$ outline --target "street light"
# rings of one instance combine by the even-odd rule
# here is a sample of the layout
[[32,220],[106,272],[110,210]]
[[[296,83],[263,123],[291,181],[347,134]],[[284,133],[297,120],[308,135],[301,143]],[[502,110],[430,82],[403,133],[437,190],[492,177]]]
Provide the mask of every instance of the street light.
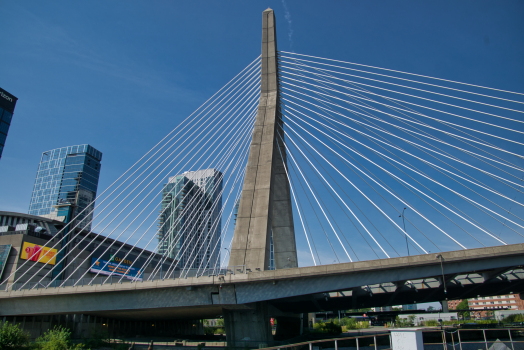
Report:
[[407,248],[408,256],[410,256],[409,249],[407,234],[406,230],[405,225],[404,211],[406,210],[406,207],[404,207],[402,212],[403,213],[398,216],[403,218],[403,226],[405,234],[406,244]]

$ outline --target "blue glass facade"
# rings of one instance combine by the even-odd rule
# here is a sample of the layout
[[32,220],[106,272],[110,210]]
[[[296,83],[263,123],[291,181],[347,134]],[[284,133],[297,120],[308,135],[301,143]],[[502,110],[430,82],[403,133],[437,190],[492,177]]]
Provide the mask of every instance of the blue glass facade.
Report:
[[88,214],[94,207],[101,166],[102,153],[88,144],[65,147],[43,152],[38,169],[29,209],[29,214],[36,215],[50,215],[54,210],[53,205],[64,203],[72,203],[75,209],[71,217],[75,217],[79,213],[88,208],[77,220],[87,219],[78,227],[89,229],[92,214]]
[[14,110],[17,100],[18,99],[6,91],[0,88],[0,158],[1,158],[4,148],[6,140],[11,123]]

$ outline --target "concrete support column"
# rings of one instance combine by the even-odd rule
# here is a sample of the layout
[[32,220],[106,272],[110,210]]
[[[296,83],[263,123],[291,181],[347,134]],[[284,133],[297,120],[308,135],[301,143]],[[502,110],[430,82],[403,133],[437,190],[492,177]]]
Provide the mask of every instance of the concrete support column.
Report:
[[273,242],[275,269],[298,267],[289,183],[285,172],[286,154],[282,141],[285,138],[281,129],[283,123],[280,108],[278,77],[278,65],[275,18],[273,10],[268,9],[263,12],[261,70],[261,92],[259,105],[251,142],[232,245],[229,266],[243,265],[252,270],[268,270],[270,265],[270,240],[273,235]]
[[444,313],[448,313],[449,311],[448,305],[448,301],[446,300],[442,300],[444,301],[441,301],[442,308],[442,312]]
[[299,336],[301,333],[301,322],[302,320],[299,314],[296,317],[292,316],[276,316],[277,324],[275,336],[274,335],[275,340],[282,340],[291,338]]
[[[271,329],[270,320],[268,313],[267,303],[262,302],[251,305],[253,308],[249,310],[230,310],[224,309],[223,312],[227,343],[228,347],[252,347],[257,345],[256,342],[260,344],[267,344],[273,340]],[[242,339],[248,341],[243,343]]]

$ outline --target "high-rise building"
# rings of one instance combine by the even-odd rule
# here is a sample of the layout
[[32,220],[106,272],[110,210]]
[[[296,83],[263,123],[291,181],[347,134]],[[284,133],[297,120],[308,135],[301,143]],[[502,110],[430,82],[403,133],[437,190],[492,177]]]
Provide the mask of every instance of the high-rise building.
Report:
[[96,196],[101,166],[102,153],[88,144],[65,147],[43,152],[38,169],[30,204],[29,209],[29,214],[43,216],[60,220],[60,213],[54,206],[68,203],[72,205],[71,219],[81,213],[76,222],[80,222],[79,228],[91,229],[90,222],[93,216],[94,202]]
[[159,242],[158,253],[164,256],[178,260],[178,268],[214,268],[220,253],[221,220],[220,213],[222,205],[221,193],[222,189],[222,173],[214,169],[207,169],[190,172],[186,172],[170,178],[163,190],[158,236]]
[[11,122],[17,100],[17,98],[6,91],[0,88],[0,158],[1,158],[6,140],[6,139]]

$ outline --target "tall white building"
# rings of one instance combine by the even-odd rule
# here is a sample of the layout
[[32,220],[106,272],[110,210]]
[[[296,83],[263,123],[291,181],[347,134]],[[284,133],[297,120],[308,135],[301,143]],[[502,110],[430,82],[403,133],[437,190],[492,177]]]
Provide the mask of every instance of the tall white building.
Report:
[[219,258],[221,246],[221,221],[220,212],[222,205],[221,193],[222,189],[222,174],[214,168],[189,172],[185,172],[170,178],[163,191],[161,213],[159,221],[159,232],[158,236],[159,242],[158,252],[164,256],[178,260],[178,268],[214,268]]

